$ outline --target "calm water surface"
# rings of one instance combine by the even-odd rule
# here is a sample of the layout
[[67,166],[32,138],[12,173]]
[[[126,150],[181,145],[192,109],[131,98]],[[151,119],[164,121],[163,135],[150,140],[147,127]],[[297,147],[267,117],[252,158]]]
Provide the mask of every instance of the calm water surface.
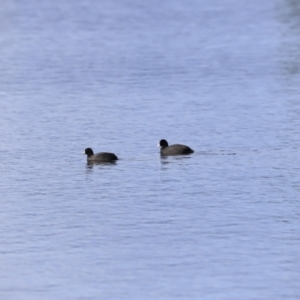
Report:
[[[0,6],[0,154],[1,160],[0,299],[122,299],[126,300],[155,299],[300,299],[300,201],[300,63],[300,4],[291,0],[247,1],[243,0],[183,1],[83,1],[60,0],[50,1],[6,1]],[[171,143],[184,143],[193,148],[196,153],[187,157],[160,158],[157,143],[163,137]],[[112,151],[121,158],[116,164],[88,166],[82,152],[88,146],[97,151]]]

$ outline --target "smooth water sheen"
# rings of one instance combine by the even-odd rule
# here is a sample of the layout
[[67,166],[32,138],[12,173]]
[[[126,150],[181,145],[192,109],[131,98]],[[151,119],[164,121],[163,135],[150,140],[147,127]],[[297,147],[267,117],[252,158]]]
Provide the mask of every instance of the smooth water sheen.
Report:
[[[108,0],[77,0],[28,1],[4,0],[0,7],[0,115],[1,198],[0,213],[0,299],[9,300],[73,299],[140,300],[165,299],[237,300],[300,299],[300,144],[300,3],[290,0],[212,0],[166,1]],[[186,144],[196,151],[190,156],[161,158],[156,144],[163,138],[169,142]],[[85,156],[81,154],[89,146],[96,152],[105,151],[113,152],[121,159],[114,164],[87,165]]]

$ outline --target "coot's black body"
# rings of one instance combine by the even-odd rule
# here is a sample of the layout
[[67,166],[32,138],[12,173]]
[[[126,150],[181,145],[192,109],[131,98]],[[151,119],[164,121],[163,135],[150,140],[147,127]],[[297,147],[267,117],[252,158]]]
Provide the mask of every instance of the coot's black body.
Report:
[[102,152],[94,154],[93,150],[90,148],[86,148],[84,153],[82,153],[87,155],[87,162],[113,162],[119,159],[118,158],[114,153],[105,152]]
[[159,145],[161,148],[160,153],[162,156],[181,155],[187,155],[195,152],[194,151],[189,147],[185,145],[177,144],[171,145],[169,146],[167,141],[163,139],[162,139],[159,144]]

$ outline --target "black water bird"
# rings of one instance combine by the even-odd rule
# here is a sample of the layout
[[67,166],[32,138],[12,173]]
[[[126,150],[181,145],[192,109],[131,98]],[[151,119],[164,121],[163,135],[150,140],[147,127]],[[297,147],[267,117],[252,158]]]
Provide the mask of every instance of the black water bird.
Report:
[[86,148],[84,152],[82,153],[87,155],[87,162],[113,162],[119,159],[118,158],[114,153],[105,152],[102,152],[94,154],[93,150],[90,148]]
[[194,151],[189,147],[185,145],[180,144],[168,145],[168,142],[164,139],[160,140],[158,147],[159,145],[160,147],[160,153],[162,156],[181,155],[187,155],[195,152]]

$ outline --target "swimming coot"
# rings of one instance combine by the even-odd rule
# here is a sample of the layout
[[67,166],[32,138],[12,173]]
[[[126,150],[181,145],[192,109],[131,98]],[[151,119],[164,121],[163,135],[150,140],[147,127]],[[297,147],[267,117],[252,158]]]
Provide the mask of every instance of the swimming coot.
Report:
[[194,153],[194,150],[193,150],[189,147],[185,145],[177,144],[171,145],[169,146],[167,141],[164,139],[160,140],[158,147],[159,146],[161,147],[160,152],[160,153],[162,156],[179,155],[185,155],[189,154]]
[[90,162],[112,162],[118,160],[118,158],[114,153],[102,152],[94,154],[93,150],[90,148],[86,148],[83,154],[86,154],[87,156],[87,161]]

